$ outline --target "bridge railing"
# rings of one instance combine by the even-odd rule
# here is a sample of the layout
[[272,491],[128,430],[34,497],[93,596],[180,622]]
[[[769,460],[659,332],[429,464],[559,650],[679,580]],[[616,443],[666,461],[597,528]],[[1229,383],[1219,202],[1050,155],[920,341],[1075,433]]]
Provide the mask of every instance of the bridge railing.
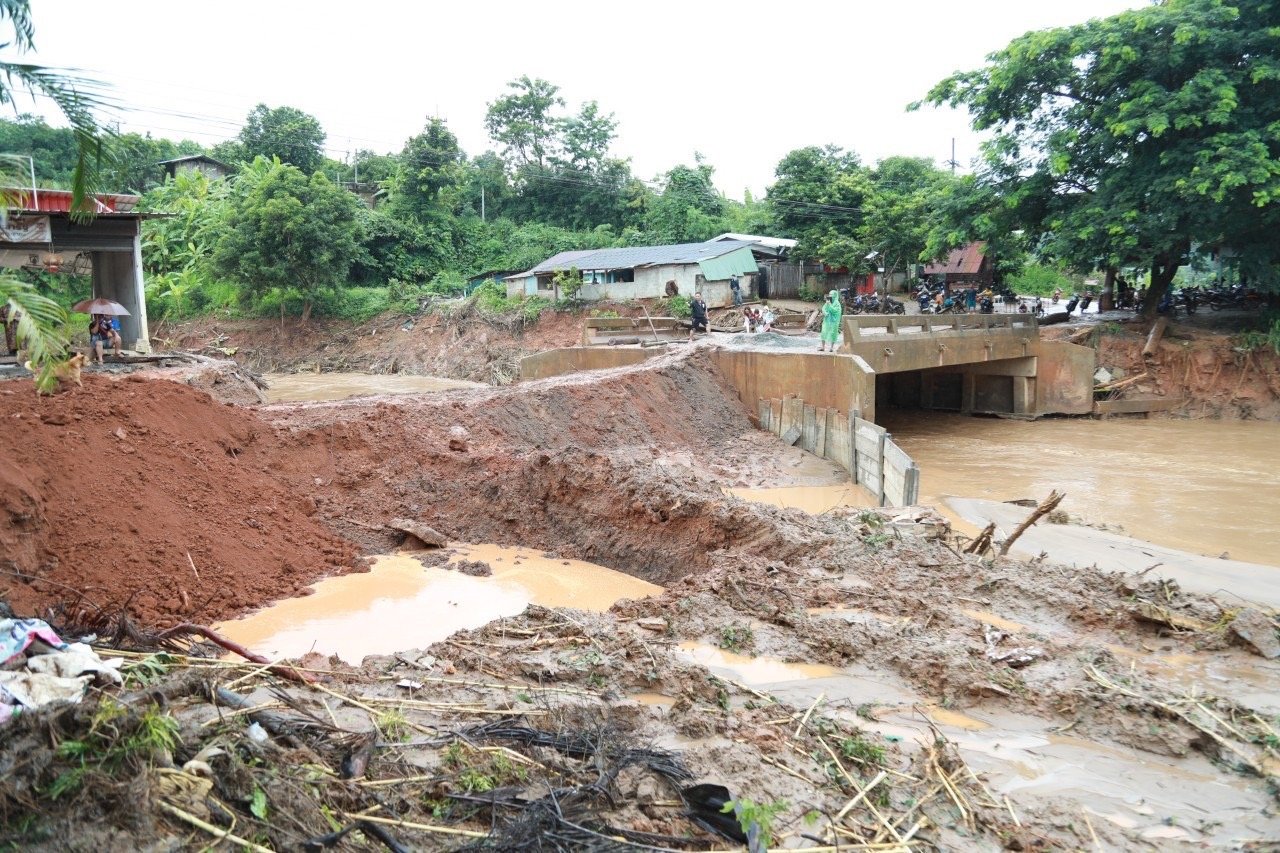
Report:
[[1038,323],[1034,315],[1028,314],[951,314],[945,315],[848,315],[844,316],[844,327],[854,339],[888,335],[921,334],[932,334],[973,330],[982,330],[1037,331]]

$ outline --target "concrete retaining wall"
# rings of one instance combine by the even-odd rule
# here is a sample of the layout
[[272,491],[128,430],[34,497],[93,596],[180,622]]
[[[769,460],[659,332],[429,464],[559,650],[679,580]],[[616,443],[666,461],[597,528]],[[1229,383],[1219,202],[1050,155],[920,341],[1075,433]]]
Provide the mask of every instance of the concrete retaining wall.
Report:
[[657,354],[657,350],[624,348],[573,347],[546,351],[522,358],[520,362],[520,380],[540,379],[580,371],[613,368],[638,364]]
[[896,445],[883,427],[834,408],[813,406],[798,397],[758,399],[757,408],[761,428],[779,436],[784,443],[796,446],[836,463],[849,473],[852,480],[861,485],[883,506],[904,506],[914,504],[918,498],[919,469],[909,456]]
[[817,407],[859,412],[873,419],[875,406],[875,376],[866,363],[857,356],[829,354],[716,349],[710,354],[717,367],[729,382],[735,387],[744,403],[751,407],[760,399],[798,397]]

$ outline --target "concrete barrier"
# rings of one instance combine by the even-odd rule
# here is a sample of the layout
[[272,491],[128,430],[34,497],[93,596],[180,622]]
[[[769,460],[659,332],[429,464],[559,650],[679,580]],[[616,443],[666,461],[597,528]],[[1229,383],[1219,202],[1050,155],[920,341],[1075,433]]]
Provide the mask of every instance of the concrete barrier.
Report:
[[539,379],[581,371],[613,368],[638,364],[657,354],[661,349],[609,348],[588,348],[575,347],[550,350],[524,357],[520,362],[520,380]]
[[862,485],[881,506],[908,506],[918,501],[919,469],[912,459],[894,443],[885,429],[870,421],[834,408],[809,405],[800,397],[786,397],[781,399],[761,399],[757,401],[757,413],[761,429],[777,434],[784,443],[796,446],[829,460],[843,468],[854,482]]
[[689,330],[676,318],[670,317],[628,318],[606,318],[595,317],[584,320],[581,342],[581,346],[608,346],[623,343],[636,343],[687,339]]

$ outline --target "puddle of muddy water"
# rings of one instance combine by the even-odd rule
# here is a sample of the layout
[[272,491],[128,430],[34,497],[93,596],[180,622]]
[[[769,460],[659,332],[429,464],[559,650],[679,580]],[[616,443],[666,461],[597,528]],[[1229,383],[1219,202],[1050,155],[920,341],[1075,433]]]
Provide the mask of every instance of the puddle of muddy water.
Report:
[[1280,423],[1248,421],[1236,422],[1203,420],[1053,419],[1027,422],[885,408],[877,417],[921,468],[921,502],[944,508],[943,495],[1002,500],[1046,497],[1052,488],[1067,493],[1063,509],[1092,523],[1120,524],[1131,537],[1214,558],[1227,551],[1232,559],[1274,566],[1280,561],[1280,462]]
[[264,378],[269,384],[268,402],[328,401],[371,395],[424,393],[463,388],[487,387],[478,383],[440,377],[399,374],[325,373],[308,374],[267,374]]
[[283,601],[248,616],[215,627],[227,637],[273,659],[296,657],[311,651],[337,655],[349,663],[358,664],[364,656],[425,647],[463,629],[477,628],[497,618],[518,615],[530,604],[603,611],[622,598],[641,598],[661,592],[663,588],[589,562],[543,557],[538,550],[492,545],[455,545],[450,563],[465,559],[488,562],[494,573],[489,577],[474,577],[440,567],[425,567],[411,555],[387,555],[376,558],[370,572],[324,579],[315,585],[313,594]]
[[794,508],[815,515],[840,507],[868,508],[879,505],[877,501],[861,487],[852,483],[842,483],[829,485],[806,485],[764,488],[726,488],[725,492],[740,499],[785,508]]
[[771,657],[751,657],[739,654],[704,643],[694,642],[682,642],[678,648],[680,653],[692,661],[706,667],[710,670],[749,685],[768,684],[826,678],[840,674],[840,670],[826,665],[790,663]]

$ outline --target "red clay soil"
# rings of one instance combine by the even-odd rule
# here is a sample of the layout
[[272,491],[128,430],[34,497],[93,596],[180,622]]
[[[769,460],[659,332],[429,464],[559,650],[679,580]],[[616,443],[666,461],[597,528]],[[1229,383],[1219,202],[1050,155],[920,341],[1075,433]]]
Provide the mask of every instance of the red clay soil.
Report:
[[0,392],[0,594],[18,614],[43,614],[46,607],[83,596],[87,602],[110,610],[128,601],[130,614],[142,624],[214,620],[248,610],[266,600],[298,594],[319,577],[351,571],[356,562],[355,548],[312,519],[316,504],[310,496],[291,491],[267,471],[265,458],[274,444],[274,434],[250,411],[216,402],[207,394],[176,382],[85,375],[83,387],[38,399],[29,381],[6,382]]

